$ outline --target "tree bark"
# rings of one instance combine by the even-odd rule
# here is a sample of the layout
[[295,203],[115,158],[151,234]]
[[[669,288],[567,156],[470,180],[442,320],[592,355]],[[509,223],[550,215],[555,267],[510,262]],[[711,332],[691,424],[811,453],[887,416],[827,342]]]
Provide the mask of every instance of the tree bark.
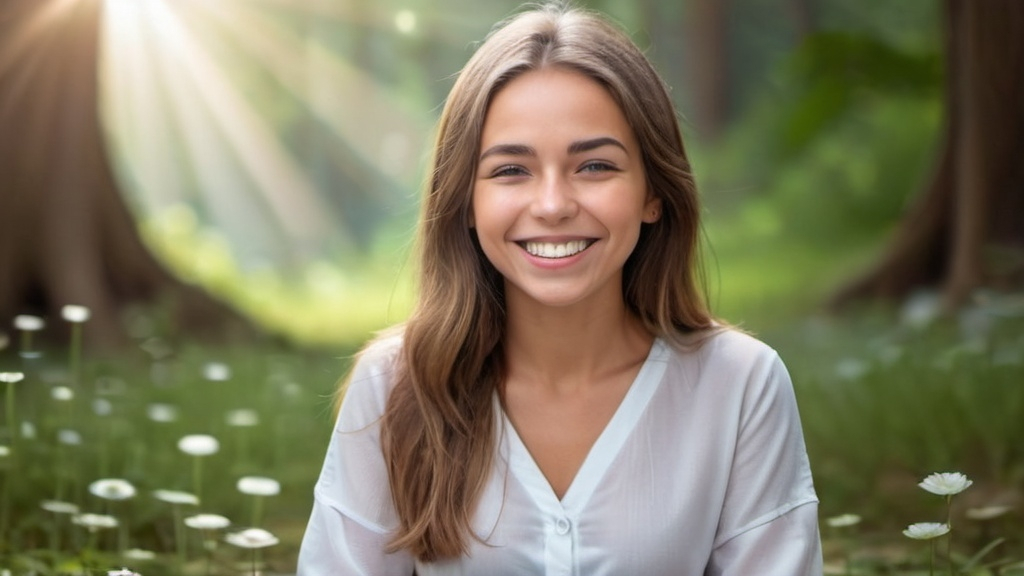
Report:
[[712,142],[720,136],[726,125],[730,108],[730,83],[728,30],[729,26],[729,2],[725,0],[691,0],[687,6],[688,66],[690,70],[694,112],[693,119],[699,138],[707,142]]
[[898,299],[924,286],[941,289],[947,310],[962,306],[977,288],[988,287],[1003,291],[1024,288],[1024,39],[1024,4],[1015,0],[946,0],[944,6],[946,18],[945,45],[946,49],[945,116],[943,133],[935,173],[896,231],[891,244],[878,263],[864,275],[840,289],[830,302],[835,308],[865,298]]
[[248,325],[234,310],[198,289],[174,278],[142,244],[131,213],[119,193],[108,160],[98,116],[97,51],[102,1],[19,0],[8,3],[0,23],[0,321],[7,322],[16,314],[31,313],[57,320],[63,304],[77,304],[89,307],[93,315],[85,328],[87,345],[106,349],[128,342],[122,312],[126,306],[139,303],[171,302],[177,329],[222,336],[226,327]]
[[791,0],[787,3],[787,7],[797,38],[801,39],[809,35],[814,32],[816,28],[814,0]]

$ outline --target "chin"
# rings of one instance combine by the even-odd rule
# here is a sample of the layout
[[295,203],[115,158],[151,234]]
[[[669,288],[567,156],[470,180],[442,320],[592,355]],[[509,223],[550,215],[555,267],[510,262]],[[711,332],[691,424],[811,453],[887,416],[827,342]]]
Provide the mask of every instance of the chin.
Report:
[[572,293],[562,290],[547,290],[535,292],[525,292],[521,293],[522,301],[530,303],[537,306],[554,309],[561,309],[568,308],[581,303],[587,300],[587,294]]

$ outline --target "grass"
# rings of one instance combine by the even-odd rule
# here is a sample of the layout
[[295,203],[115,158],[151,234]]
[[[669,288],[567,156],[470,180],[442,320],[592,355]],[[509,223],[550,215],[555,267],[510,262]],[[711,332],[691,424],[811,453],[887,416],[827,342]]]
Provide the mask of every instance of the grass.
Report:
[[[899,535],[903,527],[919,521],[945,522],[945,514],[936,506],[935,497],[918,490],[917,483],[931,472],[962,471],[976,482],[951,508],[956,536],[953,559],[961,567],[998,537],[1006,538],[972,565],[997,564],[964,572],[972,574],[1024,574],[1024,532],[1019,509],[1024,473],[1024,373],[1024,301],[1018,298],[976,307],[956,318],[938,318],[924,325],[891,322],[892,315],[862,310],[855,319],[810,318],[797,325],[765,332],[762,336],[778,348],[792,371],[824,519],[849,512],[861,515],[862,548],[855,553],[857,574],[915,574],[910,566],[921,566],[920,549]],[[970,520],[968,512],[999,505],[1009,506],[1009,512],[991,521]],[[823,525],[823,533],[834,555],[837,539]]]
[[[0,370],[24,372],[25,379],[13,385],[17,406],[13,439],[5,426],[1,444],[12,448],[0,462],[0,477],[9,521],[0,540],[0,566],[19,574],[100,574],[126,565],[148,576],[166,574],[247,574],[252,553],[223,543],[223,534],[251,526],[254,498],[236,490],[237,479],[251,474],[279,480],[282,492],[264,500],[261,526],[279,537],[282,543],[260,553],[265,573],[294,573],[294,563],[330,429],[332,394],[347,362],[341,354],[310,353],[290,349],[208,348],[193,345],[180,350],[163,349],[149,341],[148,350],[116,358],[86,358],[80,386],[71,382],[64,350],[48,350],[37,358],[23,359],[10,350],[0,354]],[[213,512],[235,521],[217,540],[209,573],[200,532],[186,528],[187,563],[178,563],[174,507],[152,496],[157,489],[202,493],[200,506],[182,506],[182,516]],[[49,499],[77,504],[81,512],[112,514],[130,526],[127,547],[156,551],[156,560],[142,562],[123,559],[116,529],[92,533],[69,522],[71,516],[51,513],[40,506]],[[221,441],[218,453],[202,458],[201,487],[193,485],[192,458],[177,448],[178,439],[188,434],[209,434]],[[102,478],[123,478],[137,488],[136,496],[122,502],[108,502],[89,493],[88,484]],[[231,426],[228,418],[239,410],[249,410],[259,421],[252,427]],[[72,400],[55,400],[53,390],[72,389]]]

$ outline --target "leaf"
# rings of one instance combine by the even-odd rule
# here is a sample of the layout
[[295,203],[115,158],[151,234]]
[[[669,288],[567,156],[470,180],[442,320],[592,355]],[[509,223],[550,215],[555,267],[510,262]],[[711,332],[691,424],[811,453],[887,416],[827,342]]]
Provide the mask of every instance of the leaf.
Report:
[[796,92],[784,100],[788,103],[779,112],[783,127],[781,131],[781,150],[784,156],[797,154],[812,142],[829,125],[852,110],[863,97],[896,96],[934,97],[941,91],[942,61],[937,53],[916,54],[903,51],[866,34],[824,32],[809,36],[793,55],[784,68],[782,81]]
[[999,537],[985,546],[965,563],[962,567],[962,571],[969,571],[980,562],[983,558],[997,547],[1005,542],[1007,538]]
[[853,88],[868,89],[887,93],[898,92],[931,95],[940,89],[943,75],[943,64],[940,55],[934,52],[914,53],[904,51],[867,34],[824,32],[810,35],[793,56],[791,72],[796,75],[796,80],[840,82]]

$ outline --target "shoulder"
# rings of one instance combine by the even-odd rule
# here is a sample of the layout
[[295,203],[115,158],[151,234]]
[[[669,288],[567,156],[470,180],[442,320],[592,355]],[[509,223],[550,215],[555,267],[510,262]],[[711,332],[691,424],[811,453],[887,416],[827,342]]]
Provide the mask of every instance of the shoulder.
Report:
[[354,534],[365,534],[365,529],[378,534],[386,534],[398,525],[397,517],[391,504],[387,469],[381,448],[381,424],[390,391],[395,381],[395,367],[399,359],[402,346],[402,337],[388,334],[374,338],[356,356],[343,391],[343,398],[322,470],[314,491],[317,503],[331,508],[340,514],[329,513],[338,542],[329,544],[333,549],[342,550],[350,543],[345,539]]
[[777,352],[766,343],[747,333],[733,327],[719,326],[702,332],[684,335],[669,342],[673,357],[678,361],[688,362],[697,361],[704,365],[725,366],[737,369],[768,365],[780,362]]
[[683,388],[701,397],[736,405],[747,401],[739,399],[766,394],[772,394],[791,386],[790,377],[786,368],[776,351],[764,342],[742,331],[728,327],[717,327],[708,331],[686,335],[685,339],[666,342],[669,353],[667,377],[681,384]]
[[388,397],[394,386],[403,343],[403,337],[401,331],[391,331],[378,336],[365,345],[363,349],[355,356],[354,363],[344,386],[341,410],[351,424],[358,426],[366,425],[376,420],[383,414]]
[[352,383],[359,379],[387,377],[395,370],[404,340],[402,331],[389,331],[379,335],[367,343],[356,355],[351,376]]

